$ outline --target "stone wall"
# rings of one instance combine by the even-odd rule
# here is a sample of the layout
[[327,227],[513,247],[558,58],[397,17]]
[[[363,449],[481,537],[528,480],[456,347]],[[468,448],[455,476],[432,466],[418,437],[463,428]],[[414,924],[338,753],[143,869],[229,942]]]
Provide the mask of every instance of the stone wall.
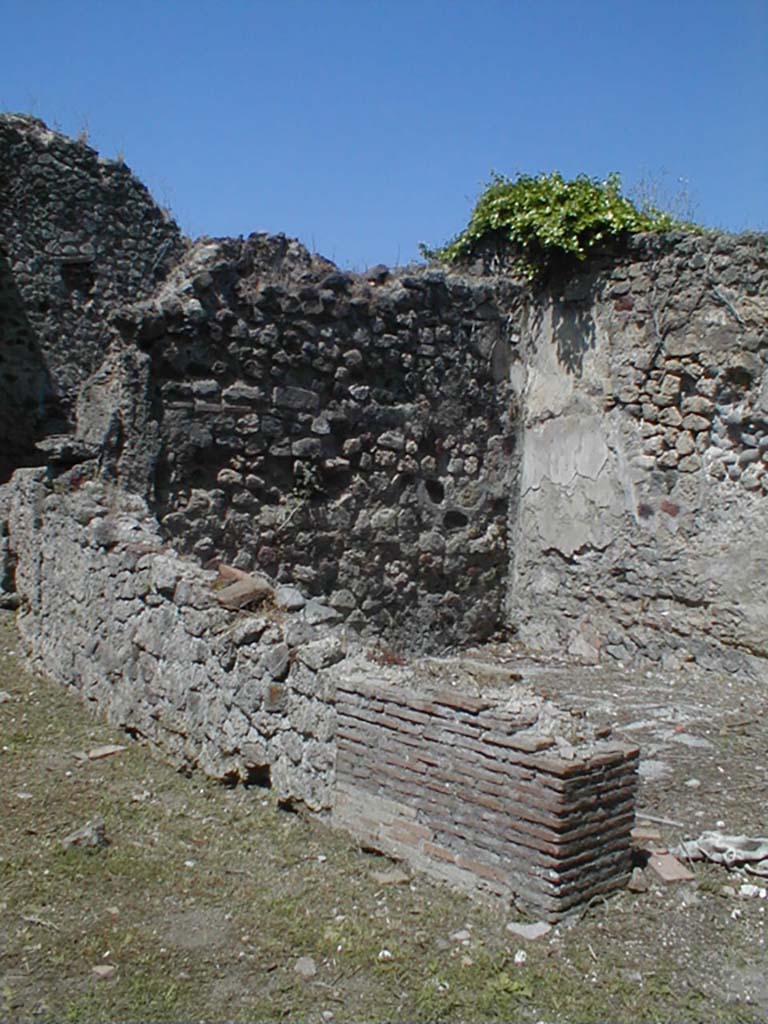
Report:
[[606,739],[609,730],[595,731],[583,717],[560,711],[509,675],[501,686],[497,667],[472,661],[470,675],[460,659],[424,659],[409,667],[392,667],[390,653],[365,648],[340,625],[336,610],[291,588],[230,568],[203,570],[164,545],[156,522],[142,500],[85,478],[77,467],[52,481],[43,469],[16,471],[9,519],[18,557],[17,584],[23,599],[18,623],[40,669],[76,687],[83,699],[182,769],[198,767],[218,778],[274,786],[281,801],[331,815],[364,843],[465,888],[485,890],[554,921],[576,904],[621,885],[627,879],[638,751]]
[[624,256],[600,256],[535,293],[524,288],[504,262],[451,272],[425,267],[346,274],[283,236],[201,241],[189,248],[123,164],[100,160],[90,148],[57,135],[32,119],[4,116],[0,121],[0,325],[0,418],[6,474],[17,464],[47,462],[55,475],[73,464],[95,459],[101,479],[150,503],[166,542],[204,564],[217,559],[262,572],[326,601],[357,632],[381,636],[402,650],[437,650],[511,632],[536,651],[565,650],[577,661],[613,659],[765,675],[768,595],[760,539],[765,529],[768,433],[766,237],[709,235],[635,239]]
[[487,889],[551,917],[625,877],[638,752],[586,731],[511,678],[479,689],[454,658],[421,658],[508,634],[531,652],[566,654],[574,666],[608,659],[677,671],[688,665],[765,680],[768,661],[768,566],[761,541],[768,525],[768,250],[765,236],[702,235],[635,238],[623,255],[601,256],[533,292],[514,277],[514,267],[414,268],[345,273],[282,236],[200,241],[189,247],[130,172],[29,118],[0,117],[0,433],[5,486],[0,486],[0,602],[19,605],[19,624],[37,665],[183,767],[197,766],[218,777],[273,784],[282,800],[327,814],[367,842],[464,887]]
[[764,236],[699,236],[637,240],[626,258],[592,266],[560,288],[540,297],[532,311],[515,385],[524,414],[519,514],[512,541],[509,616],[525,643],[540,650],[561,649],[591,663],[607,656],[625,663],[645,661],[673,671],[688,663],[720,672],[746,672],[765,679],[768,650],[768,566],[762,541],[768,526],[768,241]]
[[345,638],[333,624],[340,618],[333,610],[294,591],[279,590],[253,611],[225,608],[218,599],[218,574],[181,558],[164,544],[156,521],[141,498],[127,496],[97,481],[83,480],[78,466],[51,482],[44,470],[24,469],[15,474],[10,516],[11,531],[19,561],[16,582],[23,599],[18,618],[20,631],[32,650],[35,667],[73,687],[112,722],[143,738],[180,768],[198,767],[217,778],[256,782],[270,780],[282,800],[319,811],[330,807],[335,730],[325,669],[345,656]]
[[507,497],[515,463],[516,421],[507,404],[506,372],[517,342],[507,320],[519,290],[507,284],[420,268],[395,274],[380,266],[366,275],[345,274],[286,238],[255,235],[246,240],[202,241],[152,300],[123,313],[124,338],[148,353],[150,388],[160,432],[152,502],[166,534],[178,548],[204,561],[218,556],[243,568],[257,568],[326,598],[356,630],[387,635],[391,641],[414,648],[483,639],[501,628],[506,576]]
[[92,148],[53,132],[35,118],[0,114],[0,427],[3,443],[0,455],[0,482],[17,466],[39,462],[34,443],[45,437],[72,431],[77,394],[86,377],[101,364],[113,336],[108,319],[117,307],[148,295],[185,249],[178,228],[154,202],[148,192],[121,161],[102,160]]

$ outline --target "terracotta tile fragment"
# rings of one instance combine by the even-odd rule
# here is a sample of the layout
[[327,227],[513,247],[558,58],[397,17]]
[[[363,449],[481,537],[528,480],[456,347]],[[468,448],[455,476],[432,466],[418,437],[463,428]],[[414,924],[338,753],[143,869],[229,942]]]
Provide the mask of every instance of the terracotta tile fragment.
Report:
[[695,875],[670,853],[653,853],[649,859],[648,866],[658,877],[662,881],[668,884],[680,881],[689,881],[694,879]]

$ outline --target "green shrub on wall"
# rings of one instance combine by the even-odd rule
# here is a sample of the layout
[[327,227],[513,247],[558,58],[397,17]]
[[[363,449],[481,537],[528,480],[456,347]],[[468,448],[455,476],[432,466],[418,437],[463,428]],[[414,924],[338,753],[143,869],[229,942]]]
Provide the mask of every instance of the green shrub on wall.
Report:
[[582,174],[568,182],[557,172],[535,176],[519,175],[514,180],[495,173],[477,202],[466,230],[437,250],[421,246],[422,255],[429,259],[450,263],[470,255],[480,244],[494,240],[519,251],[521,271],[530,279],[538,276],[555,262],[565,257],[583,260],[594,247],[618,243],[632,234],[642,232],[666,232],[683,226],[670,215],[651,207],[642,210],[621,193],[621,182],[618,174],[611,174],[603,181]]

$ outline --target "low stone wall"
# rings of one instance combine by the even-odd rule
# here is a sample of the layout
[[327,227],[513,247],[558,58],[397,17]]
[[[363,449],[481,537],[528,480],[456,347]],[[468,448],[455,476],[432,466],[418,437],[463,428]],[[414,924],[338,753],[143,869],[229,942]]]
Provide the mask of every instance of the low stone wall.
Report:
[[228,610],[217,599],[217,574],[185,560],[163,544],[157,524],[140,499],[128,499],[91,482],[78,483],[75,469],[52,485],[44,471],[20,470],[15,475],[10,527],[19,563],[16,580],[21,606],[18,625],[30,648],[35,666],[53,678],[73,686],[114,723],[147,739],[162,755],[181,767],[198,767],[215,777],[246,781],[270,780],[280,799],[319,811],[330,808],[335,725],[328,668],[344,656],[345,638],[333,627],[339,616],[330,607],[304,599],[295,590],[278,590],[271,601],[254,612]]
[[[10,492],[10,535],[15,556],[20,630],[28,641],[36,668],[71,686],[116,724],[145,739],[180,768],[198,767],[219,778],[272,785],[281,801],[330,816],[362,841],[451,883],[490,892],[552,919],[594,894],[620,886],[627,874],[638,752],[594,734],[583,720],[552,705],[491,666],[476,665],[469,676],[459,659],[424,659],[410,667],[386,667],[397,658],[385,648],[365,649],[333,608],[287,587],[226,567],[202,570],[163,544],[158,525],[141,499],[122,494],[74,468],[53,479],[46,470],[18,470]],[[472,680],[478,671],[497,680],[480,689]]]
[[[581,723],[519,685],[471,695],[465,689],[426,688],[416,672],[374,670],[369,666],[342,666],[336,688],[337,756],[333,820],[349,829],[365,844],[400,858],[470,891],[481,889],[512,900],[530,912],[555,920],[577,903],[625,884],[630,868],[630,830],[634,822],[638,749],[590,736]],[[447,665],[437,668],[436,675],[451,671]]]

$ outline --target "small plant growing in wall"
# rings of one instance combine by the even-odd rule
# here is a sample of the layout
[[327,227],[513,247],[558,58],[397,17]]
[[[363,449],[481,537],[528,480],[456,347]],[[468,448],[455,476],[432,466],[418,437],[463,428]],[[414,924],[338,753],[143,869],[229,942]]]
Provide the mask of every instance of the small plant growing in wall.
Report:
[[591,250],[624,241],[630,235],[642,232],[666,232],[684,226],[672,216],[652,207],[639,208],[622,193],[619,174],[611,174],[603,181],[582,174],[569,181],[557,172],[535,176],[520,174],[514,180],[495,173],[475,205],[468,225],[462,232],[443,246],[433,249],[421,245],[422,255],[431,260],[452,263],[472,255],[480,247],[492,242],[508,247],[519,254],[519,265],[524,276],[531,280],[541,276],[556,263],[565,260],[584,260]]

